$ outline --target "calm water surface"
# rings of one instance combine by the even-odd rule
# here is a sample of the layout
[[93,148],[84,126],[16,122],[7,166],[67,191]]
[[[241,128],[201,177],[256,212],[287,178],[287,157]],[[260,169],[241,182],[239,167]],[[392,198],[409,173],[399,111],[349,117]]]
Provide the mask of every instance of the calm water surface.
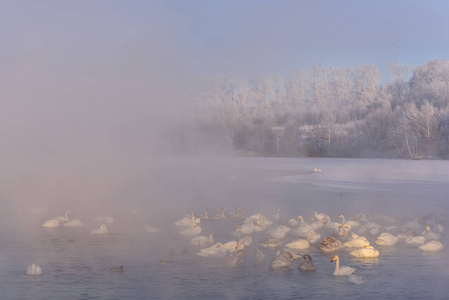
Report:
[[[314,259],[317,270],[312,273],[303,273],[298,268],[298,262],[294,262],[289,270],[274,272],[269,270],[269,262],[275,256],[275,251],[263,250],[266,255],[265,265],[253,264],[252,252],[266,236],[260,233],[252,235],[253,245],[248,249],[245,264],[237,268],[225,267],[221,261],[196,256],[197,249],[188,245],[189,238],[180,235],[173,223],[194,208],[199,212],[208,207],[215,215],[222,206],[232,210],[237,206],[245,208],[248,215],[261,212],[270,216],[280,207],[284,221],[302,214],[308,222],[313,211],[328,213],[334,221],[342,213],[348,217],[360,213],[393,215],[405,222],[433,213],[449,215],[449,167],[447,162],[436,161],[358,160],[328,159],[174,159],[164,158],[152,162],[152,171],[142,170],[129,179],[132,188],[140,192],[131,199],[124,199],[127,190],[121,192],[121,198],[104,204],[106,211],[94,211],[76,215],[76,204],[70,203],[71,212],[86,223],[83,228],[73,229],[62,227],[51,230],[44,229],[40,224],[56,215],[30,216],[23,212],[23,220],[3,215],[0,233],[0,299],[267,299],[447,299],[449,295],[449,280],[448,245],[438,253],[426,253],[400,245],[389,247],[378,247],[374,243],[376,237],[367,236],[381,253],[378,259],[361,260],[352,258],[347,251],[340,251],[340,264],[357,268],[355,274],[366,279],[363,285],[348,284],[345,277],[332,275],[335,265],[329,262],[333,254],[323,254],[318,248],[312,247],[307,251]],[[210,220],[201,222],[202,235],[213,233],[216,242],[225,242],[235,239],[229,235],[241,221]],[[112,214],[115,219],[107,235],[93,236],[88,233],[98,226],[90,220],[101,213]],[[43,268],[42,276],[26,276],[26,268],[34,262]],[[159,228],[161,232],[150,234],[143,230],[145,223]],[[126,268],[123,273],[110,273],[109,268],[122,265]],[[159,264],[159,259],[167,259],[169,263],[166,267]],[[442,243],[447,241],[447,223]],[[312,172],[315,167],[323,169],[322,173]],[[286,242],[296,239],[287,237]]]

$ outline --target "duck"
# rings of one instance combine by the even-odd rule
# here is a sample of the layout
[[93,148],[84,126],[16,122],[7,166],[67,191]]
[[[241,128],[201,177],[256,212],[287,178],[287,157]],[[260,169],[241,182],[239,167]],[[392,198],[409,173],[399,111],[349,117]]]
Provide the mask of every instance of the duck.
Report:
[[41,226],[48,228],[54,228],[59,226],[60,225],[59,221],[55,219],[50,219],[52,220],[48,220]]
[[203,247],[210,245],[212,245],[214,242],[213,235],[211,234],[210,233],[209,237],[203,236],[197,236],[190,240],[190,244],[194,246]]
[[299,239],[285,245],[285,247],[292,249],[297,249],[301,250],[303,249],[307,249],[311,246],[310,245],[308,241],[303,239]]
[[230,267],[234,267],[239,266],[244,264],[246,256],[246,253],[243,251],[236,251],[238,252],[234,252],[227,255],[226,260],[226,266]]
[[331,252],[339,250],[344,247],[342,242],[333,237],[326,237],[322,242],[318,244],[322,252]]
[[434,240],[432,241],[430,241],[420,246],[419,247],[420,250],[425,251],[440,251],[443,247],[442,243],[438,241]]
[[298,268],[303,271],[315,271],[315,266],[312,260],[312,258],[309,254],[305,254],[303,257],[303,261],[300,263]]
[[69,214],[71,214],[71,212],[70,211],[66,211],[64,216],[57,216],[55,219],[61,222],[66,222],[70,221]]
[[381,234],[377,239],[375,242],[377,245],[384,246],[392,246],[397,244],[398,238],[396,237],[392,234],[387,232],[388,233],[381,233]]
[[274,258],[270,263],[270,268],[273,269],[282,268],[286,268],[290,266],[293,261],[293,257],[290,253],[286,252],[284,252]]
[[357,249],[350,252],[348,253],[352,256],[360,258],[374,258],[379,256],[379,251],[373,247],[371,246],[364,246],[363,248]]
[[192,223],[190,228],[185,229],[179,232],[180,234],[185,235],[197,235],[201,233],[202,229],[197,223]]
[[92,235],[96,235],[105,234],[107,233],[107,226],[104,224],[102,224],[98,230],[98,228],[93,230],[92,230],[90,234]]
[[221,243],[216,243],[210,247],[201,249],[197,254],[199,256],[213,258],[223,258],[227,256],[227,252],[223,249],[223,244]]
[[64,226],[71,227],[83,227],[84,225],[82,221],[78,219],[74,219],[64,224]]
[[333,273],[333,275],[337,276],[340,275],[351,275],[356,269],[351,267],[343,266],[340,269],[339,262],[339,257],[340,256],[336,255],[331,259],[331,262],[335,261],[336,263],[335,269]]
[[124,266],[119,266],[121,267],[114,267],[109,270],[111,272],[123,272],[124,270]]
[[278,240],[273,238],[270,238],[265,240],[260,243],[260,246],[264,248],[274,248],[281,247],[283,245],[281,241]]
[[33,263],[33,264],[28,267],[26,273],[26,274],[31,276],[40,275],[42,274],[42,270],[40,266]]

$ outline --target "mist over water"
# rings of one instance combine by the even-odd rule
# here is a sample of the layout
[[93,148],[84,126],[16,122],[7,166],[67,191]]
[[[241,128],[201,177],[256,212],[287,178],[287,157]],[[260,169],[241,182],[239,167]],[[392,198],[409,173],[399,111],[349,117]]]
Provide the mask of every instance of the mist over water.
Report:
[[[443,161],[252,158],[206,158],[160,157],[137,161],[127,160],[128,169],[119,164],[120,175],[114,172],[93,182],[90,188],[80,179],[90,174],[91,178],[97,178],[88,167],[72,175],[74,187],[59,200],[35,200],[26,205],[22,202],[4,201],[8,209],[2,210],[0,234],[3,242],[1,254],[1,298],[44,299],[53,296],[76,298],[140,299],[185,297],[238,299],[249,298],[344,297],[361,297],[369,299],[406,296],[413,299],[428,297],[438,299],[444,297],[446,283],[449,278],[446,246],[442,251],[428,253],[399,244],[395,246],[377,246],[374,242],[377,236],[366,236],[380,252],[379,258],[368,260],[357,260],[348,255],[346,251],[340,251],[341,264],[357,268],[356,274],[366,280],[362,285],[354,285],[339,277],[331,275],[335,266],[329,262],[333,254],[322,253],[316,245],[302,252],[311,254],[318,269],[311,275],[298,270],[296,261],[288,271],[276,272],[269,270],[269,262],[275,255],[275,251],[263,249],[267,257],[262,265],[255,264],[251,253],[267,237],[266,233],[251,234],[254,243],[246,250],[247,258],[242,267],[226,268],[221,260],[204,258],[196,255],[198,248],[188,244],[191,237],[181,236],[173,223],[195,208],[197,214],[208,208],[214,216],[223,206],[232,212],[237,206],[244,208],[247,216],[260,212],[272,219],[277,209],[281,210],[281,224],[301,214],[308,223],[314,211],[326,213],[335,221],[341,213],[348,218],[360,213],[396,217],[399,225],[430,214],[448,215],[449,207],[446,200],[449,191],[447,163]],[[244,221],[202,220],[199,224],[202,228],[201,235],[213,234],[215,242],[226,242],[237,239],[229,234]],[[41,226],[46,220],[62,214],[69,209],[73,218],[81,219],[85,225],[81,228],[68,228],[63,226],[53,229],[46,229]],[[106,235],[92,236],[89,231],[100,226],[92,219],[102,214],[114,216],[114,223],[110,224]],[[26,276],[25,269],[33,262],[41,266],[44,273],[37,277]],[[149,233],[144,231],[145,224],[157,227],[161,232]],[[111,273],[108,269],[122,265],[126,268],[123,273]],[[169,260],[169,265],[165,266],[159,264],[160,259]],[[40,214],[32,208],[49,208]],[[76,193],[76,183],[85,188]],[[298,238],[286,236],[285,243]],[[103,197],[95,197],[93,192],[103,193]],[[321,173],[314,172],[313,168],[321,168]],[[443,245],[448,233],[443,232]],[[181,254],[185,248],[189,253]]]

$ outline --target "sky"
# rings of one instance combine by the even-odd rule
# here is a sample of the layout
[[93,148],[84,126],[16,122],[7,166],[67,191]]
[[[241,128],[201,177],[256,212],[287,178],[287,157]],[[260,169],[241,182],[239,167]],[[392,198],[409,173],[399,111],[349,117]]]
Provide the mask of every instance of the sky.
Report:
[[48,156],[62,152],[92,152],[92,146],[100,153],[120,149],[149,151],[160,146],[159,141],[150,143],[146,141],[166,119],[183,112],[182,104],[187,104],[192,94],[190,88],[197,78],[226,74],[252,76],[278,73],[283,74],[316,66],[334,66],[349,67],[361,64],[376,64],[384,77],[389,63],[420,65],[432,59],[446,58],[449,51],[449,1],[320,1],[158,1],[111,1],[59,1],[1,1],[0,20],[0,95],[2,106],[0,113],[0,135],[5,145],[3,151],[28,155],[32,160],[37,155]]

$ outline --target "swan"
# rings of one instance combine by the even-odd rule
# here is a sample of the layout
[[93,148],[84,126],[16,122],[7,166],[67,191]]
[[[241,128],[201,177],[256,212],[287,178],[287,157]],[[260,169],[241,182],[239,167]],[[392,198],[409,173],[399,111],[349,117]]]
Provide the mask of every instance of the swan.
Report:
[[403,225],[401,228],[404,231],[411,231],[420,232],[422,229],[422,227],[420,223],[419,224],[420,219],[416,217],[414,221],[409,222]]
[[301,258],[302,256],[301,252],[303,252],[299,249],[287,248],[283,249],[281,249],[277,251],[276,255],[280,255],[281,254],[284,252],[289,253],[292,255],[293,260],[296,260]]
[[304,249],[308,249],[310,246],[308,241],[303,239],[299,239],[285,245],[285,247],[292,249],[297,249],[301,250]]
[[195,210],[193,209],[192,208],[190,217],[185,217],[175,222],[174,224],[179,227],[190,227],[191,225],[195,223],[196,224],[200,223],[201,220],[199,218],[195,218],[194,214]]
[[[294,227],[303,223],[304,221],[302,217],[303,216],[298,216],[297,218],[293,218],[289,219],[288,224],[289,226]],[[298,221],[301,220],[301,223]]]
[[71,227],[80,227],[84,226],[83,222],[80,220],[78,219],[74,219],[64,224],[64,226]]
[[223,248],[223,244],[219,243],[216,243],[210,247],[202,249],[198,252],[197,253],[198,256],[214,258],[222,258],[226,257],[227,253]]
[[336,251],[344,247],[342,242],[332,237],[327,237],[320,243],[319,244],[320,249],[324,252],[329,252]]
[[221,211],[221,213],[214,216],[213,219],[226,219],[226,217],[225,212],[226,208],[222,208]]
[[107,233],[107,226],[104,224],[102,224],[99,229],[96,229],[92,230],[90,234],[94,235],[105,234]]
[[211,234],[210,233],[209,237],[203,236],[197,236],[190,240],[190,244],[194,246],[203,247],[208,245],[212,245],[214,242],[213,235]]
[[190,228],[185,229],[180,232],[179,233],[183,235],[197,235],[201,233],[202,229],[197,223],[192,223]]
[[111,272],[123,272],[124,270],[124,266],[119,266],[121,267],[114,267],[109,270]]
[[286,252],[283,252],[272,260],[270,264],[271,269],[282,268],[289,267],[290,265],[293,261],[293,257],[290,253]]
[[246,224],[242,226],[238,226],[236,229],[236,232],[243,234],[249,234],[254,232],[254,226],[252,221],[250,221],[250,225]]
[[330,220],[329,216],[323,213],[318,214],[316,211],[314,212],[313,213],[312,220],[315,221],[322,222],[320,223],[325,223],[325,221],[329,219]]
[[236,251],[238,252],[231,253],[227,255],[226,260],[226,266],[231,267],[239,266],[245,263],[246,253],[243,251]]
[[239,250],[243,250],[244,248],[244,246],[242,242],[238,241],[230,241],[222,245],[222,249],[226,251],[227,252],[235,252]]
[[367,232],[368,233],[372,235],[376,235],[380,232],[381,226],[377,224],[372,222],[368,222],[368,223],[363,224],[358,231],[359,234],[363,234]]
[[351,283],[358,284],[358,285],[364,283],[364,278],[351,274],[350,277],[349,275],[347,281]]
[[280,220],[281,218],[280,209],[277,209],[276,213],[273,215],[273,219],[276,220]]
[[[314,230],[311,226],[307,225],[309,224],[301,223],[301,225],[297,228],[292,231],[291,232],[292,235],[296,235],[295,236],[304,238],[307,237],[310,232],[314,232]],[[324,224],[319,223],[322,225]]]
[[247,217],[244,221],[244,223],[247,223],[251,221],[257,221],[261,219],[262,218],[263,218],[262,214],[260,213],[255,214],[257,215],[252,215]]
[[312,258],[309,254],[305,254],[303,257],[303,261],[299,264],[299,269],[303,271],[315,271],[315,266],[312,260]]
[[28,267],[26,273],[28,275],[40,275],[42,274],[42,270],[41,267],[33,263],[33,264]]
[[441,235],[437,233],[430,231],[430,226],[426,226],[425,229],[425,230],[422,234],[423,237],[425,237],[426,241],[437,240],[439,240],[441,237]]
[[164,265],[165,266],[169,264],[170,263],[166,260],[164,260],[160,259],[159,262],[160,265]]
[[144,230],[145,232],[152,233],[156,233],[161,231],[157,228],[149,225],[145,225]]
[[434,240],[426,243],[420,246],[419,247],[420,250],[425,251],[438,251],[442,249],[443,247],[442,243]]
[[201,214],[197,217],[201,220],[210,218],[208,217],[209,209],[205,209],[204,214]]
[[279,241],[279,240],[272,238],[270,238],[266,240],[261,242],[260,245],[261,247],[266,248],[275,248],[280,247],[282,246],[282,242]]
[[70,220],[69,215],[70,214],[72,213],[70,211],[66,211],[64,216],[57,216],[55,219],[61,222],[66,222]]
[[60,225],[59,221],[55,219],[50,219],[52,220],[48,220],[41,226],[48,228],[54,228],[59,226]]
[[314,244],[318,242],[321,238],[321,235],[316,233],[316,232],[312,230],[313,231],[310,231],[307,235],[307,240],[310,244]]
[[363,247],[368,246],[370,245],[369,241],[364,237],[359,236],[353,233],[352,232],[351,237],[352,239],[348,241],[343,244],[346,248],[359,248]]
[[336,254],[331,260],[331,262],[336,261],[336,264],[335,269],[333,273],[333,275],[350,275],[357,269],[351,267],[343,266],[340,269],[339,262],[339,258]]
[[238,240],[245,246],[243,247],[250,247],[252,243],[252,238],[248,236],[246,236]]
[[254,231],[257,232],[262,232],[266,230],[271,224],[267,223],[269,222],[273,223],[270,221],[268,221],[268,218],[263,216],[261,216],[259,220],[258,219],[256,225],[254,225]]
[[271,238],[280,239],[278,240],[285,238],[285,234],[286,234],[281,228],[280,226],[277,227],[267,232]]
[[245,210],[239,207],[237,207],[235,211],[236,212],[230,212],[227,218],[230,220],[241,220],[244,218],[240,214],[245,212]]
[[102,215],[99,216],[94,218],[93,220],[98,223],[105,224],[109,225],[113,223],[114,221],[113,217]]
[[255,249],[253,253],[254,258],[254,262],[257,264],[259,264],[263,262],[265,258],[265,255],[261,250]]
[[392,246],[396,244],[398,240],[399,239],[390,233],[381,233],[381,234],[377,239],[375,242],[377,245],[386,246]]
[[427,239],[423,236],[416,236],[414,237],[410,237],[405,240],[405,244],[408,246],[413,247],[418,247],[424,244],[426,240]]
[[371,258],[378,257],[380,252],[373,247],[371,246],[366,246],[360,249],[354,250],[348,253],[352,256],[362,258]]

